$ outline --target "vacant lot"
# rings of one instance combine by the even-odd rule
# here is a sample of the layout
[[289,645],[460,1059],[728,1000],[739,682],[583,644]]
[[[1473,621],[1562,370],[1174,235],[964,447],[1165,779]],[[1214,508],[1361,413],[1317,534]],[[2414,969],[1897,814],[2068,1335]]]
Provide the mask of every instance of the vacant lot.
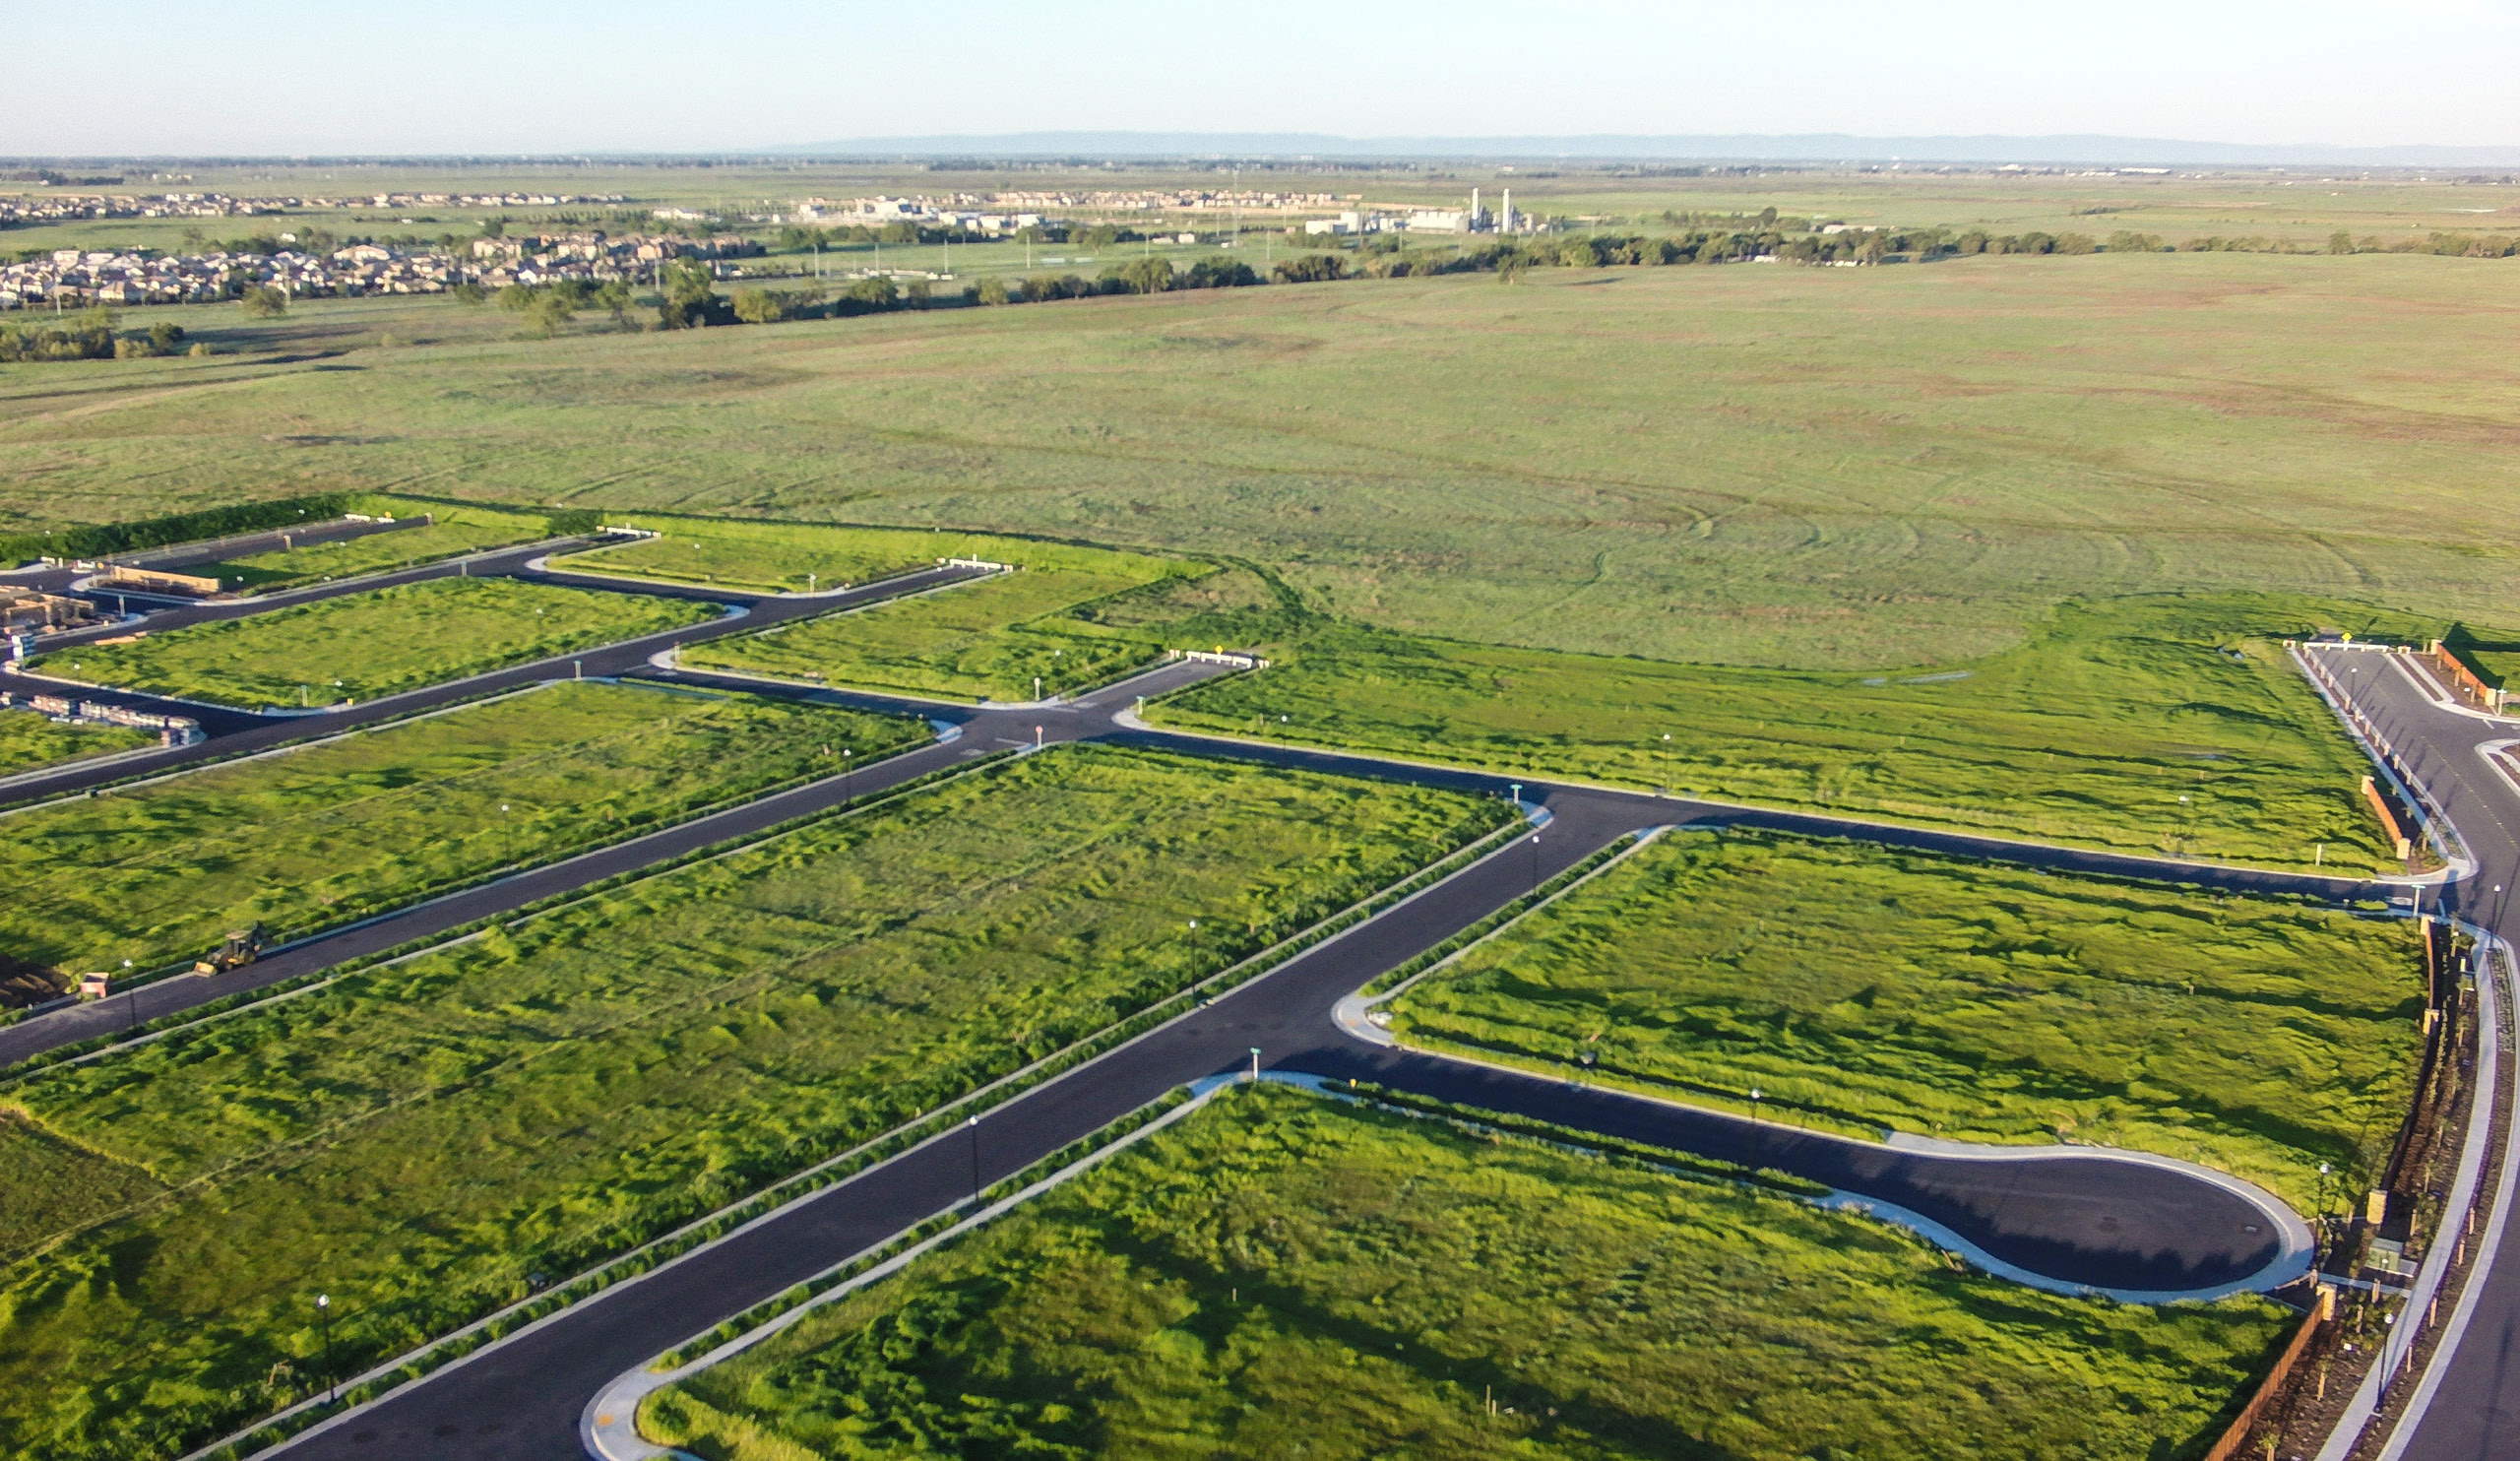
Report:
[[511,865],[536,863],[799,780],[836,773],[845,748],[860,760],[925,737],[918,722],[743,698],[707,698],[634,686],[568,682],[271,755],[167,778],[98,798],[70,798],[0,817],[0,873],[20,895],[0,902],[0,941],[21,957],[73,973],[131,960],[142,969],[195,955],[232,928],[262,921],[284,934],[379,913]]
[[1559,655],[1283,621],[1259,633],[1283,646],[1274,668],[1202,686],[1150,709],[1160,723],[1266,738],[1357,747],[1518,775],[1555,775],[1752,803],[1816,804],[1833,811],[2120,850],[2282,867],[2374,870],[2386,856],[2358,789],[2363,765],[2277,641],[2324,626],[2417,634],[2424,625],[2340,604],[2250,597],[2162,596],[2065,606],[2029,645],[1985,659],[1890,676],[1678,666],[1634,659]]
[[2061,1299],[1961,1272],[1896,1230],[1766,1196],[1263,1086],[1228,1090],[1213,1107],[996,1225],[650,1401],[644,1429],[714,1461],[798,1461],[806,1456],[938,1454],[1137,1458],[1854,1458],[1875,1461],[2104,1461],[2193,1455],[2284,1327],[2285,1312],[2259,1300],[2147,1309]]
[[94,683],[252,708],[325,705],[364,700],[704,621],[717,612],[705,604],[497,579],[447,578],[404,585],[179,629],[125,645],[74,647],[31,662],[44,673]]
[[2083,258],[1987,258],[1871,270],[1722,268],[1543,272],[1507,287],[1484,276],[1220,291],[736,329],[359,351],[356,371],[186,359],[14,370],[0,384],[0,524],[108,519],[332,485],[415,483],[509,502],[1020,531],[1251,559],[1282,573],[1314,606],[1378,626],[1493,643],[1690,662],[1873,671],[1969,660],[2020,643],[2063,600],[2163,590],[2328,594],[2439,615],[2505,615],[2520,563],[2520,527],[2499,507],[2520,490],[2509,327],[2520,280],[2509,260],[2133,253]]
[[[1034,756],[580,903],[445,953],[346,978],[330,989],[16,1087],[4,1099],[82,1161],[14,1202],[13,1266],[0,1275],[0,1425],[18,1457],[163,1457],[287,1398],[278,1362],[311,1374],[315,1288],[333,1295],[335,1347],[351,1368],[528,1294],[535,1276],[562,1275],[898,1122],[1093,1030],[1477,837],[1507,814],[1499,802],[1078,746]],[[154,1196],[99,1218],[111,1195],[142,1185]]]
[[404,528],[351,540],[250,555],[187,571],[216,576],[255,592],[267,592],[400,568],[549,537],[546,520],[542,515],[395,498],[377,498],[359,503],[356,510],[405,519],[428,515],[432,520],[427,526]]
[[977,535],[903,530],[845,528],[620,513],[613,524],[656,531],[660,537],[570,554],[552,566],[572,571],[780,593],[805,593],[846,587],[935,564],[940,558],[961,557],[1005,562],[1058,550],[1048,545]]
[[1090,616],[1099,603],[1195,576],[1200,565],[1085,549],[1036,547],[1032,561],[1018,571],[886,604],[786,625],[755,635],[696,647],[683,656],[683,664],[933,695],[1020,701],[1088,688],[1158,656],[1166,646],[1160,633],[1145,625],[1097,622]]
[[0,775],[7,775],[65,760],[134,748],[156,742],[156,734],[129,728],[58,724],[28,709],[0,709]]
[[[2420,950],[2410,928],[2285,901],[2203,897],[2189,890],[2073,877],[1845,843],[1750,833],[1673,833],[1400,996],[1393,1025],[1411,1041],[1563,1071],[1588,1054],[1602,1080],[1742,1108],[1756,1086],[1772,1114],[1976,1140],[2099,1142],[2203,1162],[2274,1188],[2301,1210],[2352,1205],[2385,1161],[2410,1099],[2424,992]],[[2322,1185],[2320,1162],[2340,1174]]]

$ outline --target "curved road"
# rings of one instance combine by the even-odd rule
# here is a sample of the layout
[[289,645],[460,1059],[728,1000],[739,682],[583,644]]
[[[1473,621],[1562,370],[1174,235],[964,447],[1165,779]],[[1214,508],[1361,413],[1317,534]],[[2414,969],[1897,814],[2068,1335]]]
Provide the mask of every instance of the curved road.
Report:
[[[1741,1118],[1354,1042],[1332,1019],[1338,1001],[1380,973],[1440,942],[1621,837],[1660,824],[1785,826],[1871,838],[1878,829],[1589,789],[1541,786],[1535,794],[1552,816],[1535,845],[1528,836],[1213,1001],[994,1108],[979,1120],[771,1213],[718,1244],[581,1302],[540,1325],[299,1437],[288,1449],[302,1457],[548,1459],[575,1451],[579,1407],[615,1376],[701,1330],[971,1196],[976,1156],[983,1183],[997,1181],[1189,1081],[1246,1065],[1255,1046],[1269,1067],[1381,1085],[1789,1171],[1935,1219],[1997,1258],[2080,1284],[2130,1291],[2218,1290],[2278,1260],[2288,1213],[2170,1167],[2099,1154],[2024,1149],[2015,1160],[1907,1150],[1752,1125]],[[988,712],[966,722],[966,739],[979,740],[1020,720],[1042,724],[1044,739],[1100,739],[1500,792],[1497,778],[1115,727],[1110,707],[1147,686],[1131,683],[1057,712]],[[1929,833],[1901,833],[1907,845],[1985,851],[2066,866],[2089,865],[2095,856]],[[2327,891],[2360,885],[2203,868],[2218,885]],[[676,672],[675,679],[722,684],[718,677]],[[2114,871],[2135,859],[2102,858]]]
[[[457,576],[505,577],[615,592],[724,603],[744,613],[611,645],[551,657],[319,714],[271,716],[13,673],[0,684],[194,718],[203,724],[205,740],[103,763],[74,763],[49,774],[13,778],[0,787],[0,806],[19,804],[373,724],[573,673],[610,677],[641,668],[660,651],[986,577],[986,570],[945,566],[818,596],[767,596],[532,570],[527,564],[554,550],[551,543],[541,543],[321,587],[293,596],[165,609],[150,615],[143,627],[154,633],[403,583]],[[104,634],[130,632],[127,625],[46,640],[45,654]]]
[[[2327,669],[2348,704],[2361,713],[2374,747],[2400,775],[2423,789],[2460,835],[2477,869],[2440,890],[2444,910],[2520,944],[2520,919],[2513,916],[2511,892],[2520,885],[2520,786],[2489,762],[2485,748],[2520,738],[2520,719],[2492,719],[2466,711],[2406,655],[2315,644],[2302,652]],[[2500,1242],[2481,1255],[2467,1282],[2465,1325],[2459,1326],[2457,1308],[2442,1316],[2454,1326],[2427,1366],[2422,1410],[2398,1427],[2381,1455],[2416,1461],[2499,1461],[2520,1454],[2520,1224],[2503,1228]],[[2341,1444],[2321,1455],[2342,1456]]]
[[[1187,1082],[1245,1064],[1254,1046],[1271,1067],[1388,1087],[1798,1174],[1931,1220],[1996,1260],[2072,1284],[2138,1292],[2215,1291],[2292,1261],[2293,1217],[2270,1199],[2156,1162],[2033,1148],[2003,1157],[1896,1148],[1779,1128],[1715,1112],[1354,1041],[1332,1018],[1341,997],[1620,838],[1659,825],[1744,826],[1863,840],[2048,867],[2257,891],[2367,897],[2368,883],[2177,863],[1814,816],[1527,781],[1526,795],[1548,808],[1548,826],[1204,1006],[1003,1104],[968,1134],[957,1131],[768,1215],[727,1240],[576,1305],[538,1327],[299,1438],[292,1450],[372,1457],[555,1457],[575,1450],[578,1406],[618,1371],[969,1196],[975,1155],[984,1181],[996,1181]],[[1223,667],[1179,663],[1061,706],[956,706],[649,667],[652,656],[683,643],[959,582],[976,571],[945,568],[815,599],[738,595],[540,571],[538,544],[472,559],[470,571],[744,604],[747,615],[478,676],[319,717],[265,718],[138,765],[64,770],[19,799],[369,723],[554,676],[577,659],[590,670],[923,715],[959,726],[961,734],[871,766],[370,921],[281,951],[239,976],[149,985],[131,1010],[119,998],[0,1030],[0,1064],[245,988],[304,975],[843,803],[992,750],[1085,738],[1495,794],[1499,777],[1304,748],[1245,743],[1147,729],[1127,713],[1134,697],[1175,690]],[[463,571],[451,562],[333,587],[344,592]],[[269,607],[170,610],[151,625]]]

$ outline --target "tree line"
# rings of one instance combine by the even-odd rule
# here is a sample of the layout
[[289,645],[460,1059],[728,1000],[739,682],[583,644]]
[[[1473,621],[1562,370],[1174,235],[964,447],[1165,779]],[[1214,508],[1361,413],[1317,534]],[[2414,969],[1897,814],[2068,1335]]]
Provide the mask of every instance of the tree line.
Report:
[[[113,313],[102,307],[90,307],[61,321],[47,324],[0,324],[0,363],[153,357],[184,353],[185,329],[170,322],[158,322],[141,332],[117,333]],[[207,355],[209,348],[197,343],[190,347],[190,354]]]

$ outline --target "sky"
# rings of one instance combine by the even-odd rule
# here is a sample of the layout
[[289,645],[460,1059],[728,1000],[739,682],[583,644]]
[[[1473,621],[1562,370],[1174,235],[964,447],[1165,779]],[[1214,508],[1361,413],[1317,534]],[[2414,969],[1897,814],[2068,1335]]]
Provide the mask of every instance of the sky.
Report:
[[[2115,0],[2104,5],[1940,0],[1579,4],[1558,0],[1388,0],[1356,7],[965,1],[932,6],[758,0],[732,8],[629,0],[578,7],[446,0],[422,6],[262,0],[240,6],[121,0],[87,63],[17,67],[0,101],[0,156],[714,152],[891,136],[1098,130],[1430,136],[1843,132],[1866,136],[2082,133],[2266,144],[2520,146],[2520,0]],[[42,0],[0,0],[7,33],[26,32],[54,8]]]

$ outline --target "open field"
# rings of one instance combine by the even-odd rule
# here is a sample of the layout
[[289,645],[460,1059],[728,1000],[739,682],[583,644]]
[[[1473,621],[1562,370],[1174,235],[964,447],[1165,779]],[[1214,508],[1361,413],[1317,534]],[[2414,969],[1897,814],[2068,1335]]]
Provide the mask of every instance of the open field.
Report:
[[570,554],[553,562],[553,568],[671,582],[710,584],[772,593],[805,593],[865,583],[956,557],[1008,561],[1063,551],[1052,545],[974,535],[902,530],[844,528],[623,513],[612,524],[661,532],[661,537]]
[[2422,955],[2410,926],[2285,901],[2203,897],[2190,891],[1770,834],[1674,832],[1395,1000],[1393,1028],[1410,1041],[1564,1072],[1589,1053],[1599,1080],[1744,1109],[1755,1086],[1773,1116],[1973,1140],[2094,1142],[2197,1161],[2270,1187],[2303,1212],[2354,1207],[2385,1162],[2411,1099],[2424,997]]
[[2307,869],[2369,871],[2390,860],[2358,791],[2363,764],[2277,641],[2327,626],[2420,637],[2426,624],[2349,604],[2239,596],[2162,596],[2064,606],[2029,644],[1991,656],[1892,675],[1678,666],[1638,659],[1552,654],[1254,617],[1255,637],[1278,657],[1270,670],[1208,684],[1149,708],[1159,723],[1263,738],[1361,748],[1516,775],[1556,775],[1752,803],[1815,804],[1837,812],[2119,850]]
[[[559,1276],[876,1133],[1105,1024],[1440,857],[1510,815],[1498,801],[1076,746],[1031,757],[576,903],[452,950],[345,978],[321,995],[258,1009],[164,1043],[22,1082],[0,1099],[84,1160],[55,1186],[12,1198],[25,1220],[0,1286],[0,1427],[21,1458],[163,1457],[288,1397],[269,1376],[283,1359],[311,1373],[317,1256],[346,1370],[527,1295],[535,1276]],[[136,1185],[155,1195],[99,1220],[100,1196]]]
[[892,603],[787,624],[759,633],[693,647],[682,656],[683,664],[922,694],[1019,701],[1089,688],[1156,657],[1167,646],[1148,625],[1095,622],[1093,606],[1120,596],[1199,575],[1205,565],[1065,546],[999,541],[998,550],[1024,549],[1019,571]]
[[842,748],[863,759],[925,737],[918,722],[739,697],[706,697],[625,685],[580,682],[553,685],[303,747],[0,816],[0,873],[19,893],[0,906],[0,938],[17,956],[70,973],[179,961],[218,943],[225,930],[261,921],[281,934],[380,913],[512,865],[542,861],[796,781],[837,772]]
[[[2233,167],[2175,176],[1994,173],[1986,165],[1956,171],[1913,164],[1904,172],[1770,163],[1742,176],[1718,167],[1703,175],[1636,176],[1633,163],[1601,166],[1561,159],[1541,170],[1461,160],[1441,164],[1313,170],[1285,163],[1241,174],[1242,187],[1362,195],[1368,206],[1459,203],[1472,186],[1514,188],[1519,206],[1546,215],[1639,217],[1666,211],[1756,214],[1763,206],[1863,222],[1975,224],[2006,229],[2129,226],[2184,234],[2248,232],[2321,242],[2334,227],[2397,234],[2458,228],[2489,229],[2517,195],[2501,174],[2450,168],[2377,172],[2347,165],[2328,177],[2306,169]],[[380,191],[621,193],[625,204],[479,209],[444,205],[307,209],[253,219],[109,219],[32,223],[0,230],[0,247],[13,250],[138,245],[174,250],[189,226],[220,238],[310,223],[337,231],[470,236],[488,216],[523,222],[647,207],[779,211],[803,197],[1040,189],[1222,188],[1231,181],[1215,169],[1140,162],[1118,168],[934,169],[877,162],[802,160],[768,168],[730,159],[712,169],[523,162],[468,167],[387,162],[195,167],[186,183],[149,182],[137,175],[118,187],[11,187],[32,194],[138,193],[183,188],[258,196],[309,193],[362,198]],[[1241,218],[1246,236],[1272,224],[1270,212],[1251,208]],[[1176,221],[1206,230],[1228,228],[1231,219],[1211,214]],[[932,248],[898,250],[904,266],[933,263]],[[958,244],[956,269],[970,267]]]
[[0,775],[8,775],[66,760],[129,749],[154,743],[157,735],[131,728],[58,724],[28,709],[0,709]]
[[1950,1269],[1936,1253],[1894,1230],[1766,1195],[1263,1086],[1228,1090],[1206,1111],[906,1272],[833,1304],[745,1355],[659,1394],[642,1411],[645,1431],[715,1461],[914,1454],[1158,1458],[1668,1458],[2092,1461],[2194,1456],[2284,1326],[2285,1312],[2257,1299],[2148,1309],[2058,1298]]
[[30,668],[79,681],[251,708],[328,705],[364,700],[707,620],[716,614],[711,605],[499,579],[445,578],[403,585],[182,628],[128,644],[75,647],[31,660]]
[[[407,484],[511,502],[1027,531],[1252,560],[1280,574],[1315,607],[1383,627],[1523,647],[1869,672],[1971,659],[2021,643],[2060,601],[2157,591],[2312,593],[2450,618],[2503,613],[2520,562],[2520,530],[2495,508],[2517,490],[2506,324],[2520,297],[2511,260],[2175,254],[1984,258],[1872,270],[1724,268],[1538,272],[1512,287],[1471,277],[1216,291],[663,334],[358,350],[353,371],[218,357],[0,370],[0,479],[43,486],[0,497],[0,518],[98,520],[330,485]],[[350,300],[337,302],[387,328],[384,302]],[[439,319],[439,300],[394,306]]]
[[409,566],[550,537],[544,516],[471,505],[455,505],[382,496],[359,503],[357,511],[408,518],[430,514],[431,524],[350,540],[245,556],[187,571],[216,576],[255,592],[267,592]]

